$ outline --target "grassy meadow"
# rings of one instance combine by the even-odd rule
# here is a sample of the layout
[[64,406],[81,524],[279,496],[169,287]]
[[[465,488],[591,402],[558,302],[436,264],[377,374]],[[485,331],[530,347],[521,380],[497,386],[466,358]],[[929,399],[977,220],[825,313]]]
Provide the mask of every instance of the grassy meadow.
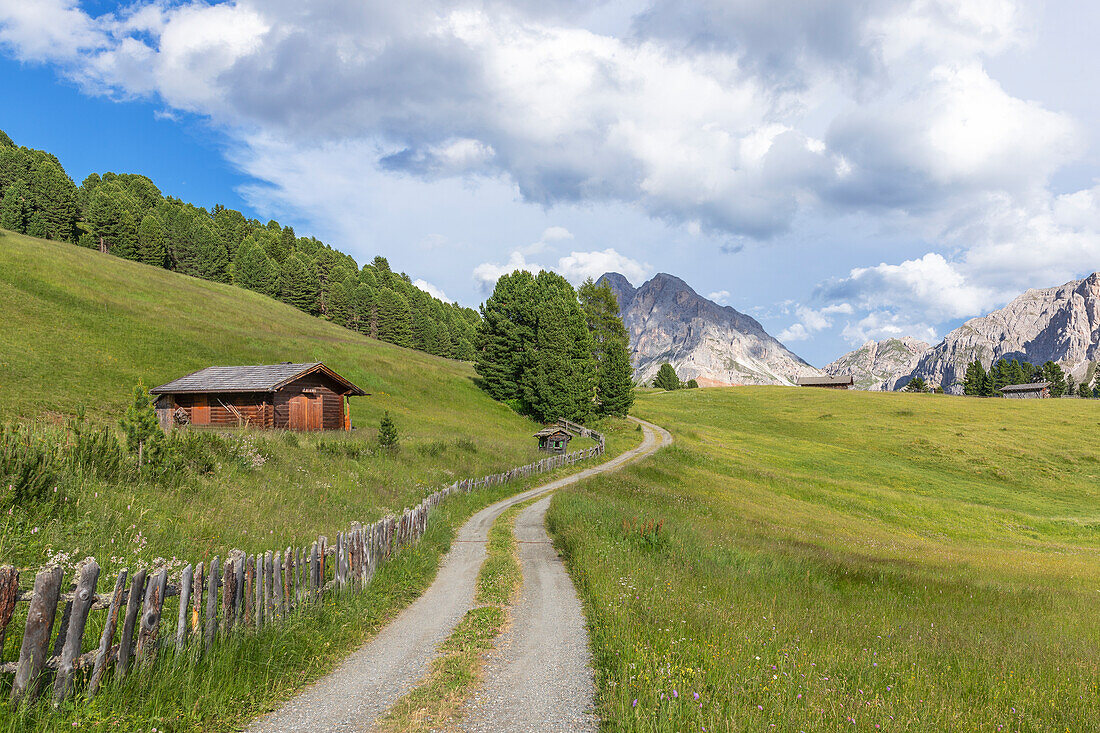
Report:
[[592,638],[598,688],[597,710],[609,730],[1083,731],[1100,729],[1100,408],[1094,401],[1019,401],[781,388],[728,388],[641,395],[634,414],[670,429],[675,445],[621,472],[588,480],[554,496],[548,521],[583,598]]
[[[104,480],[92,474],[65,481],[51,500],[40,505],[13,505],[0,514],[0,560],[25,570],[20,586],[29,586],[35,568],[52,561],[65,567],[67,583],[78,560],[93,555],[102,568],[98,591],[109,592],[119,569],[166,565],[172,570],[239,548],[251,553],[307,543],[417,503],[423,496],[456,479],[493,473],[538,459],[533,422],[489,398],[475,386],[472,366],[372,340],[249,291],[199,280],[70,245],[0,232],[0,422],[64,441],[73,439],[64,426],[83,409],[88,429],[115,429],[137,381],[151,387],[208,365],[322,361],[372,394],[352,400],[352,433],[300,434],[246,430],[193,432],[212,446],[208,468],[170,480]],[[475,493],[443,509],[418,547],[379,573],[370,591],[304,614],[285,631],[242,637],[212,659],[161,669],[123,686],[105,688],[91,706],[68,704],[55,713],[47,703],[20,715],[6,708],[8,679],[0,683],[0,730],[47,729],[71,722],[94,729],[223,730],[232,728],[325,670],[427,587],[458,523],[488,502],[548,479],[537,478]],[[640,441],[631,424],[618,420],[601,423],[612,455]],[[388,409],[402,438],[399,454],[375,449],[378,422]],[[21,604],[9,630],[2,662],[14,660],[27,606]],[[84,638],[88,649],[96,643],[104,614],[93,612]],[[591,447],[592,440],[576,439],[570,448]],[[169,599],[164,618],[176,618]]]

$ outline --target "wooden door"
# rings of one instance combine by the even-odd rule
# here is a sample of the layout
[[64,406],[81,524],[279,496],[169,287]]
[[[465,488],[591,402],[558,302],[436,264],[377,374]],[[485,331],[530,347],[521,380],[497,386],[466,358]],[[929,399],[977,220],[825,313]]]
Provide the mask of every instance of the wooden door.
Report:
[[323,426],[322,418],[323,414],[321,395],[300,394],[289,399],[289,415],[288,428],[292,430],[313,431],[320,431]]
[[289,412],[288,428],[292,430],[304,430],[308,429],[307,423],[308,405],[308,397],[305,395],[296,395],[288,400]]
[[193,425],[210,425],[210,407],[207,395],[195,395],[194,402],[192,408],[191,420]]

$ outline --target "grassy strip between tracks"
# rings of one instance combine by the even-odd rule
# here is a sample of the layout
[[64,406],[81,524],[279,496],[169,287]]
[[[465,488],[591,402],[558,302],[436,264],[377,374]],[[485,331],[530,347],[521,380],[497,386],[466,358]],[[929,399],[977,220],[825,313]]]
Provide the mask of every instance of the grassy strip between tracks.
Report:
[[478,574],[475,607],[468,612],[440,648],[440,655],[433,661],[431,672],[421,683],[391,708],[380,727],[388,733],[416,733],[444,729],[458,721],[464,703],[483,678],[483,657],[505,626],[508,608],[516,595],[522,578],[514,532],[515,520],[518,512],[541,497],[510,507],[497,518],[489,532],[486,558]]

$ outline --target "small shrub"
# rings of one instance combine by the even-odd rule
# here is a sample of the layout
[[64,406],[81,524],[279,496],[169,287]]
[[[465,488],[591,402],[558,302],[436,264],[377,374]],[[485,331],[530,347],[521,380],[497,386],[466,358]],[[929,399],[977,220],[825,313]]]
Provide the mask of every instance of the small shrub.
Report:
[[374,452],[371,446],[361,441],[355,440],[322,439],[318,441],[316,448],[318,452],[327,455],[358,459],[372,455]]
[[0,490],[3,490],[2,501],[9,508],[13,506],[28,508],[46,500],[59,478],[60,470],[56,449],[29,428],[0,425]]
[[399,435],[395,424],[386,410],[381,420],[378,435],[378,443],[382,449],[391,452],[397,452],[399,449]]
[[453,442],[455,448],[472,454],[478,452],[478,446],[473,440],[467,437],[462,437],[460,438],[456,438]]
[[436,440],[428,443],[421,443],[416,446],[417,451],[422,455],[430,457],[437,457],[443,454],[446,450],[447,446],[444,440]]

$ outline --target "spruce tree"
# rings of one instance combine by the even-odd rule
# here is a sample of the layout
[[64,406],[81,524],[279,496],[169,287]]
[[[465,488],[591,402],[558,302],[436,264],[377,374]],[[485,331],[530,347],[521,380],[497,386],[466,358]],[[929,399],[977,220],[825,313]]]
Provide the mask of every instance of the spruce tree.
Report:
[[274,297],[279,291],[279,279],[275,264],[268,257],[263,249],[254,243],[251,238],[247,238],[238,248],[234,261],[233,272],[234,282],[240,286],[268,296]]
[[600,365],[598,376],[598,390],[600,401],[600,412],[605,415],[626,416],[633,405],[634,399],[633,373],[630,358],[623,342],[616,340],[609,343],[604,353],[604,360]]
[[116,190],[113,186],[99,184],[92,193],[86,218],[98,246],[105,246],[108,251],[112,251],[119,242],[121,237],[121,226],[122,210]]
[[681,387],[680,381],[674,369],[670,363],[666,362],[660,366],[656,377],[654,381],[654,386],[669,391],[680,389]]
[[1088,399],[1093,397],[1093,390],[1086,384],[1082,383],[1078,389],[1078,396],[1084,399]]
[[131,403],[127,408],[121,421],[120,425],[127,438],[127,448],[136,455],[140,468],[150,448],[150,444],[158,441],[164,437],[155,413],[153,398],[146,390],[143,384],[140,380],[133,389]]
[[388,288],[381,288],[378,293],[377,301],[377,338],[400,346],[413,347],[414,343],[410,320],[411,316],[407,300],[399,293]]
[[27,223],[26,232],[29,236],[44,238],[47,236],[47,230],[46,223],[40,212],[34,211],[30,216]]
[[146,264],[164,268],[166,262],[166,233],[164,227],[156,216],[151,214],[146,214],[142,219],[137,231],[137,259]]
[[1047,381],[1051,383],[1050,390],[1051,397],[1061,397],[1066,393],[1067,389],[1066,377],[1065,373],[1059,365],[1052,361],[1048,360],[1039,371],[1039,376],[1042,381]]
[[689,389],[698,389],[699,385],[696,379],[692,378],[685,383],[684,388]]
[[592,415],[595,394],[596,364],[592,354],[591,337],[573,287],[559,274],[542,271],[536,277],[532,291],[535,317],[535,339],[527,354],[520,382],[522,398],[526,407],[536,419],[547,422],[563,418],[583,423]]
[[78,212],[76,190],[75,185],[52,156],[41,155],[31,166],[28,182],[29,192],[35,208],[41,215],[45,229],[45,237],[56,241],[73,241]]
[[399,448],[399,437],[397,429],[387,410],[381,418],[378,435],[378,441],[381,448],[390,452],[396,452]]
[[138,235],[138,227],[133,216],[130,211],[124,209],[119,221],[118,239],[111,251],[115,255],[122,258],[132,260],[139,260]]
[[524,371],[529,350],[534,346],[536,321],[535,315],[534,276],[528,271],[517,271],[499,278],[492,294],[481,306],[482,319],[477,329],[475,343],[475,370],[479,377],[479,384],[492,398],[503,401],[521,399],[520,381]]
[[27,190],[25,184],[20,180],[16,180],[5,190],[2,202],[0,206],[0,228],[6,229],[20,233],[26,233],[28,216]]
[[301,310],[308,313],[314,312],[317,294],[317,288],[312,269],[296,254],[290,256],[283,262],[279,272],[278,287],[278,296],[280,300]]

